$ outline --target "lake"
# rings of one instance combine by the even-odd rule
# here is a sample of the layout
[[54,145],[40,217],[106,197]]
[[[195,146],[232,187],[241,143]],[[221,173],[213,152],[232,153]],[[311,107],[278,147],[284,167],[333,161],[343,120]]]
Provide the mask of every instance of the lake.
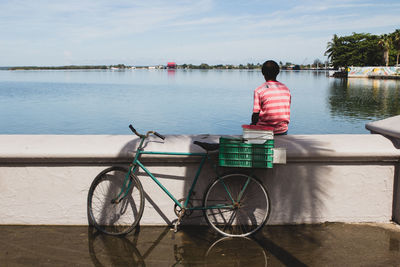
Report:
[[[155,130],[163,134],[242,134],[241,125],[250,123],[252,110],[253,90],[264,82],[260,70],[157,70],[137,69],[124,71],[98,70],[0,71],[0,134],[131,134],[127,126],[131,123],[141,132]],[[368,133],[364,126],[368,122],[400,114],[400,80],[381,80],[354,78],[348,79],[328,78],[326,72],[312,71],[282,71],[277,78],[291,89],[292,97],[291,122],[289,126],[289,134],[349,134]]]

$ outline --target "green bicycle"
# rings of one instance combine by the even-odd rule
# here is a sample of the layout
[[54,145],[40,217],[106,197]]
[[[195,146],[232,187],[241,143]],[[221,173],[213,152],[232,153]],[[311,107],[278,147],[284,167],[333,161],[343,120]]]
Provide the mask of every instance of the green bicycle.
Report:
[[[241,173],[232,173],[224,175],[219,175],[217,165],[212,163],[216,174],[215,180],[211,182],[204,193],[202,206],[192,206],[190,201],[202,169],[206,161],[213,163],[208,153],[218,149],[218,144],[212,144],[195,141],[194,144],[198,145],[204,149],[206,153],[186,153],[166,152],[144,151],[144,142],[151,134],[163,140],[165,136],[150,130],[146,135],[140,134],[129,124],[131,131],[138,136],[140,140],[136,154],[129,168],[116,166],[108,168],[99,173],[92,183],[88,192],[87,209],[89,221],[95,228],[104,233],[112,235],[126,235],[137,226],[142,216],[144,209],[144,190],[136,174],[140,167],[175,203],[175,212],[178,217],[174,227],[176,232],[183,217],[188,216],[195,210],[202,210],[208,224],[217,232],[225,236],[236,237],[249,236],[259,230],[266,222],[270,213],[270,198],[264,185],[256,177]],[[149,170],[140,162],[140,157],[145,154],[160,155],[180,155],[200,157],[201,160],[185,201],[180,201],[171,194]]]

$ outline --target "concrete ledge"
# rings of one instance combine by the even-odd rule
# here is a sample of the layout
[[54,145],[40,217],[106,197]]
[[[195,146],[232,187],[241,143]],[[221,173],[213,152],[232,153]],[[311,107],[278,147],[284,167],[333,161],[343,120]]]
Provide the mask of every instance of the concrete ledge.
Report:
[[373,133],[377,134],[381,134],[386,137],[392,141],[396,148],[400,148],[400,115],[396,116],[366,124],[366,129],[367,129]]
[[[112,135],[108,136],[100,135],[0,135],[0,164],[11,163],[23,163],[28,165],[32,163],[78,163],[82,164],[89,163],[125,163],[130,162],[137,148],[138,138],[128,135]],[[387,138],[379,135],[290,135],[275,137],[276,147],[282,147],[287,149],[288,162],[328,161],[332,162],[355,161],[398,161],[400,153]],[[217,143],[220,136],[210,135],[168,135],[164,141],[152,136],[147,144],[146,150],[166,152],[205,152],[201,148],[193,144],[194,141]],[[181,156],[173,157],[170,161],[186,159],[193,157]],[[145,158],[166,158],[154,155],[146,155]]]
[[347,135],[296,135],[280,136],[276,137],[276,147],[283,147],[287,149],[288,162],[308,162],[312,161],[327,162],[363,161],[399,161],[400,150],[395,149],[390,141],[383,136],[375,135]]
[[[271,196],[272,208],[269,224],[336,222],[387,222],[400,217],[399,212],[399,169],[400,150],[395,148],[391,141],[380,135],[291,135],[276,137],[276,147],[283,147],[287,149],[288,165],[277,165],[272,169],[259,169],[254,173],[267,187]],[[87,192],[94,177],[107,166],[117,164],[125,166],[130,162],[139,140],[132,136],[85,135],[81,136],[61,135],[0,135],[0,201],[5,204],[0,206],[0,224],[42,224],[87,225],[86,204]],[[178,157],[157,157],[149,155],[143,160],[149,163],[149,168],[177,198],[185,197],[197,167],[198,158]],[[146,205],[141,224],[170,224],[176,217],[173,211],[173,202],[146,176],[140,171],[139,176],[146,192]],[[192,143],[196,140],[207,142],[218,142],[219,136],[199,135],[171,135],[163,142],[157,138],[150,139],[146,146],[146,150],[184,152],[204,152]],[[196,199],[201,199],[204,189],[215,177],[210,167],[206,166],[201,175],[196,193]],[[194,224],[204,223],[201,213],[195,213],[185,222]]]

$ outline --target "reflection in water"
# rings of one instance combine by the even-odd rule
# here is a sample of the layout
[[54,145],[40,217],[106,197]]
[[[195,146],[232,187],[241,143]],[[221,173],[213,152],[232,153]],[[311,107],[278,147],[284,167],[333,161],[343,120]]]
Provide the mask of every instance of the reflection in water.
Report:
[[[0,226],[0,266],[159,266],[237,266],[241,264],[245,266],[254,266],[251,262],[257,262],[261,266],[265,266],[265,258],[269,266],[399,266],[400,252],[400,226],[393,224],[354,224],[326,223],[317,225],[267,226],[250,239],[226,239],[216,235],[207,227],[191,227],[186,226],[176,234],[167,227],[142,227],[137,231],[122,238],[99,234],[95,229],[84,226],[75,227],[67,226]],[[232,258],[237,259],[233,264]]]
[[267,266],[267,261],[268,257],[265,249],[255,241],[249,238],[230,238],[224,237],[219,239],[205,227],[188,228],[176,234],[168,227],[147,227],[137,230],[136,232],[125,237],[118,237],[105,235],[90,227],[88,232],[89,236],[89,252],[94,266],[159,266],[163,265],[174,266],[199,265],[204,266]]
[[[361,266],[369,265],[378,266],[398,266],[398,260],[400,256],[400,229],[396,225],[382,227],[378,225],[351,225],[336,223],[331,224],[284,226],[267,226],[251,238],[227,238],[214,234],[208,227],[192,226],[185,226],[176,234],[168,227],[142,227],[135,232],[124,237],[117,237],[101,234],[93,228],[89,228],[88,245],[92,264],[96,266],[244,266]],[[372,247],[375,253],[370,253]]]
[[[260,246],[257,242],[249,238],[235,238],[225,237],[216,241],[211,245],[207,251],[205,259],[207,266],[212,266],[216,264],[222,258],[228,259],[225,263],[229,266],[267,266],[267,256],[264,248]],[[249,256],[248,250],[252,250],[251,258]]]
[[175,69],[168,69],[168,77],[170,78],[173,77],[171,78],[175,77],[176,71]]
[[145,266],[145,264],[142,256],[135,246],[135,244],[126,238],[122,237],[122,238],[103,234],[92,227],[89,227],[88,238],[89,236],[89,251],[92,261],[95,266]]
[[383,80],[363,78],[350,78],[348,79],[334,79],[330,86],[329,104],[332,116],[339,117],[346,116],[351,118],[362,119],[380,119],[400,114],[400,81],[396,80]]

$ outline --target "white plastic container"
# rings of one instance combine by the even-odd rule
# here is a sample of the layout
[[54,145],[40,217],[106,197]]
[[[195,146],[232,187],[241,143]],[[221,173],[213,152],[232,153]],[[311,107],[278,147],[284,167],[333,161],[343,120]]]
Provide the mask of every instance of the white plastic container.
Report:
[[243,128],[243,138],[245,141],[245,143],[256,144],[261,144],[265,143],[266,140],[270,140],[275,138],[274,137],[273,131],[260,130],[250,129]]
[[276,164],[286,164],[286,149],[284,148],[273,148],[273,163]]

